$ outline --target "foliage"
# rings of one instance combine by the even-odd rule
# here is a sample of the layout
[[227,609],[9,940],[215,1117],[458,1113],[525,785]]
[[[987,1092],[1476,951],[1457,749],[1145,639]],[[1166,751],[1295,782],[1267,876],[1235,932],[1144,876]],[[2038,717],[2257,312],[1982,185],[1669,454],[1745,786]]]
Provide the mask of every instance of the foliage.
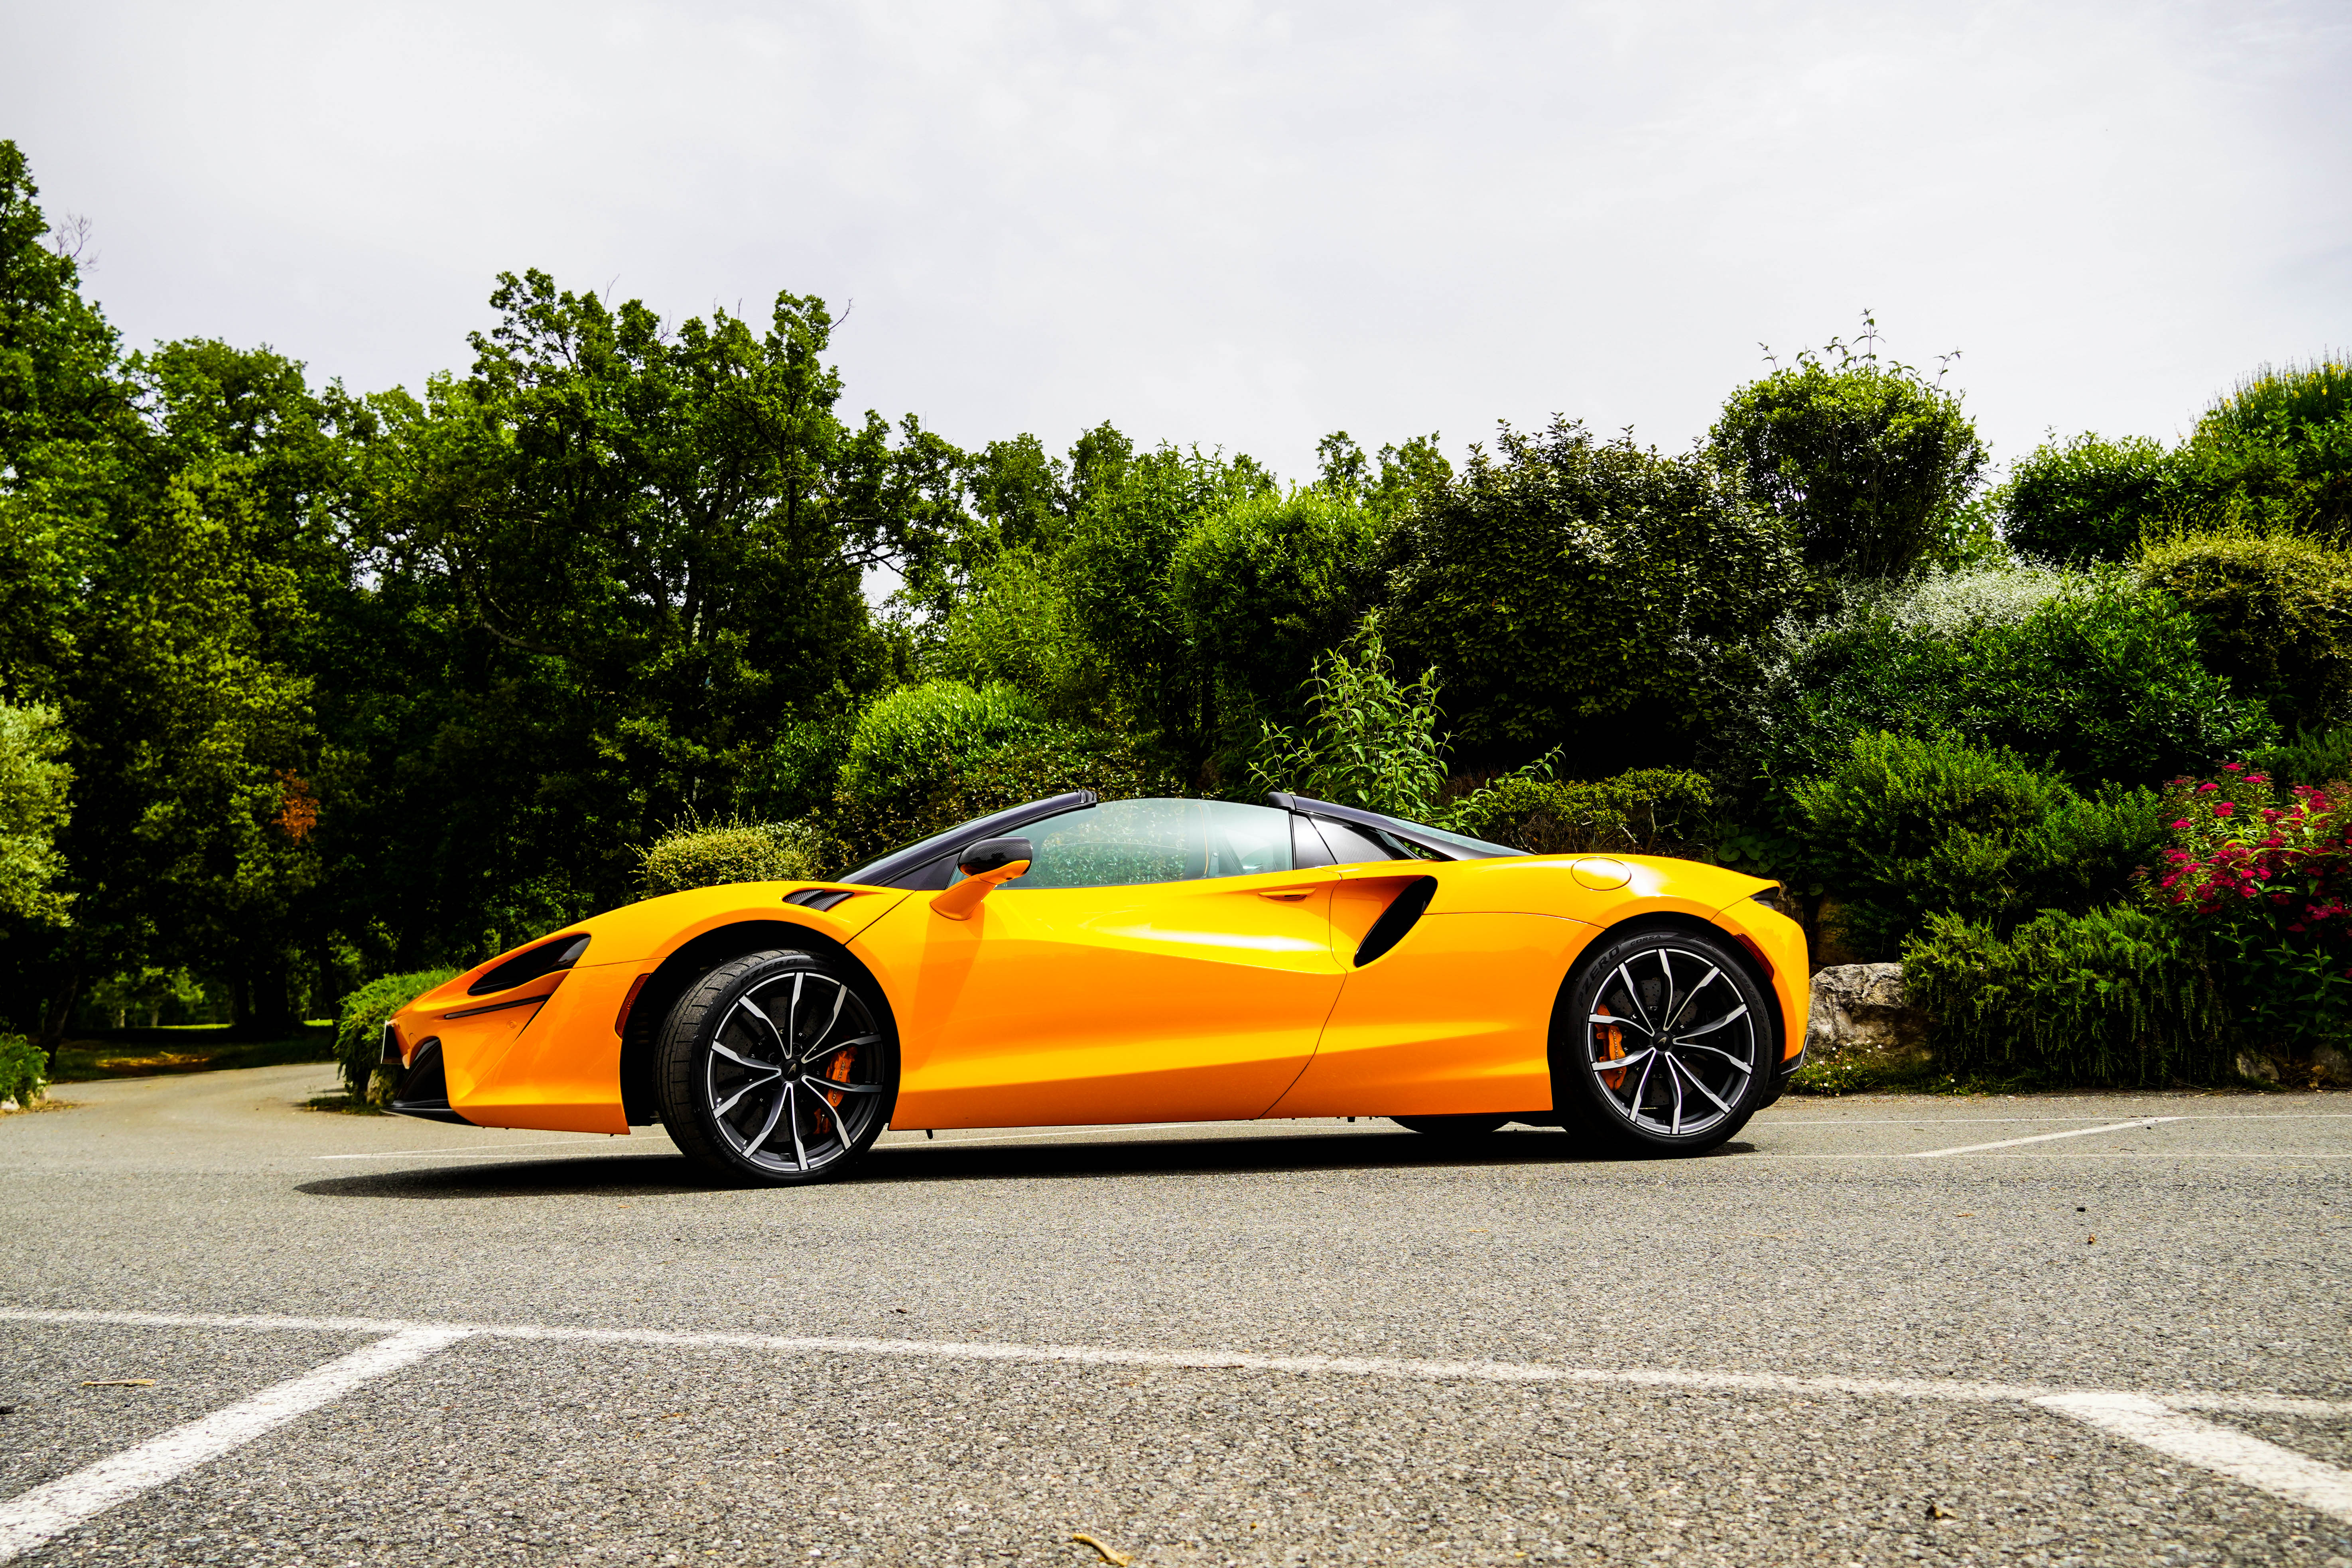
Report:
[[1213,775],[1211,760],[1224,743],[1230,716],[1219,701],[1229,683],[1222,676],[1223,635],[1212,628],[1207,639],[1178,595],[1173,567],[1179,550],[1204,518],[1276,490],[1272,476],[1247,457],[1225,458],[1164,447],[1133,458],[1113,482],[1102,483],[1079,510],[1068,545],[1056,556],[1056,577],[1068,606],[1070,626],[1108,679],[1113,697],[1181,770],[1205,784]]
[[1902,950],[1906,997],[1927,1015],[1939,1068],[1958,1074],[2035,1075],[2049,1082],[2121,1087],[2223,1080],[2230,1071],[2221,998],[2200,943],[2158,913],[2134,903],[2117,903],[2076,912],[2049,911],[2005,933],[1994,925],[1947,911],[1933,912]]
[[2161,516],[2179,490],[2176,467],[2163,444],[2139,437],[2111,441],[2087,432],[2063,443],[2047,443],[2015,465],[1993,498],[2008,544],[2028,559],[2074,567],[2131,559],[2137,552],[2143,530]]
[[1035,701],[1010,685],[994,684],[977,689],[953,680],[936,680],[890,692],[873,702],[856,721],[838,777],[839,789],[853,797],[880,797],[919,791],[970,763],[1018,741],[1041,738],[1050,727]]
[[1741,700],[1738,720],[1717,731],[1712,772],[1753,803],[1842,765],[1855,737],[1882,731],[1906,736],[1949,734],[1973,746],[2013,751],[2080,787],[2157,782],[2269,741],[2273,726],[2260,701],[2239,697],[2200,661],[2198,622],[2170,600],[2116,574],[2073,576],[2022,571],[1928,576],[1903,591],[1861,590],[1820,620],[1785,622],[1759,642],[1756,656],[1763,676]]
[[1840,765],[1790,791],[1817,846],[1828,888],[1843,901],[1843,934],[1871,959],[1894,957],[1903,942],[1941,911],[1977,922],[2001,935],[2037,910],[2061,909],[2077,912],[2120,897],[2163,842],[2159,798],[2152,790],[2109,791],[2089,799],[2010,753],[1974,748],[1948,736],[1911,737],[1882,732],[1855,736]]
[[[382,1027],[392,1016],[421,994],[454,978],[459,971],[446,968],[380,976],[359,988],[344,1000],[336,1026],[334,1053],[352,1099],[368,1098],[381,1064]],[[372,1098],[388,1099],[388,1092]]]
[[837,851],[820,830],[800,822],[748,822],[730,817],[709,822],[688,816],[642,852],[640,887],[645,899],[693,889],[739,882],[820,880],[824,868],[838,858]]
[[1169,563],[1170,592],[1193,641],[1218,672],[1227,710],[1287,719],[1297,716],[1297,696],[1322,652],[1344,641],[1375,595],[1379,530],[1372,512],[1312,488],[1283,496],[1260,491],[1208,513],[1177,543]]
[[2352,789],[2300,785],[2282,795],[2266,774],[2231,763],[2214,779],[2175,781],[2169,803],[2173,845],[2164,851],[2164,868],[2148,889],[2155,902],[2209,937],[2229,974],[2229,994],[2242,1026],[2254,1038],[2297,1047],[2352,1039]]
[[1003,682],[1034,696],[1055,720],[1127,728],[1126,693],[1113,677],[1110,658],[1085,637],[1055,559],[1027,549],[1007,551],[978,571],[973,590],[952,606],[926,660],[927,670],[976,686]]
[[837,870],[968,820],[1034,800],[1081,789],[1090,789],[1105,800],[1178,794],[1181,786],[1121,737],[1099,732],[1051,728],[1012,741],[992,752],[961,761],[953,770],[929,777],[919,788],[868,796],[838,795],[825,820],[824,826],[842,845]]
[[2250,754],[2250,766],[2285,785],[2334,784],[2352,780],[2352,722],[2323,730],[2299,729],[2293,736]]
[[2303,535],[2244,530],[2173,535],[2150,541],[2138,564],[2141,580],[2177,601],[2196,618],[2200,652],[2204,667],[2228,679],[2235,694],[2262,697],[2281,725],[2301,729],[2344,719],[2352,701],[2352,555]]
[[2204,518],[2237,516],[2335,538],[2340,542],[2352,538],[2352,361],[2329,354],[2305,363],[2261,367],[2210,405],[2183,452],[2189,509]]
[[1709,436],[1717,460],[1757,500],[1786,521],[1811,568],[1830,574],[1867,579],[1905,576],[1944,541],[1948,518],[1966,502],[1980,478],[1988,455],[1958,396],[1906,366],[1876,358],[1874,324],[1861,353],[1833,340],[1826,356],[1803,350],[1790,364],[1735,391]]
[[1430,815],[1448,777],[1442,746],[1437,736],[1438,687],[1433,668],[1410,683],[1398,679],[1374,618],[1367,617],[1349,646],[1318,658],[1307,684],[1307,718],[1297,730],[1265,721],[1251,771],[1258,786],[1418,820]]
[[1716,801],[1712,786],[1702,773],[1682,769],[1639,769],[1595,781],[1564,781],[1526,776],[1499,779],[1446,815],[1445,826],[1489,841],[1509,844],[1537,854],[1601,852],[1686,856],[1697,848]]
[[57,889],[65,868],[55,843],[58,829],[68,816],[68,791],[73,773],[58,758],[68,744],[57,708],[40,705],[18,706],[0,700],[0,911],[24,919],[58,922],[68,919],[72,896]]
[[1328,495],[1365,510],[1385,524],[1402,516],[1429,496],[1442,491],[1454,476],[1451,464],[1442,456],[1436,433],[1409,439],[1401,446],[1385,445],[1370,459],[1346,431],[1337,431],[1318,442],[1318,489]]
[[9,1102],[19,1108],[29,1108],[44,1096],[49,1081],[47,1057],[36,1044],[22,1035],[0,1033],[0,1102]]
[[1742,501],[1704,458],[1666,458],[1623,438],[1601,443],[1580,425],[1558,420],[1539,435],[1502,428],[1495,456],[1475,448],[1465,472],[1424,500],[1391,533],[1392,606],[1386,624],[1403,661],[1444,671],[1453,742],[1475,763],[1515,763],[1562,743],[1572,752],[1605,745],[1612,755],[1688,752],[1689,737],[1718,712],[1735,677],[1728,653],[1775,621],[1799,586],[1796,554],[1779,523]]

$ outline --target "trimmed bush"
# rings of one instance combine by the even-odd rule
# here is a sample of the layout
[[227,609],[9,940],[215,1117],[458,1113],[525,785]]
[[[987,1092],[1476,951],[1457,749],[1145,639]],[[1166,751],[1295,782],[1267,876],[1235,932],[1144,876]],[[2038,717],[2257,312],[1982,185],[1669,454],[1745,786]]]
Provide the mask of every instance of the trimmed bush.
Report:
[[651,898],[691,889],[742,882],[821,879],[825,867],[837,853],[823,833],[803,823],[749,823],[727,819],[708,824],[688,819],[641,852],[639,879],[642,897]]
[[2137,551],[2143,529],[2161,519],[2174,485],[2172,458],[2163,444],[2141,437],[2112,441],[2086,433],[2063,444],[2045,444],[2016,466],[1993,498],[2008,544],[2026,558],[2074,567],[2129,561]]
[[2352,555],[2306,537],[2247,530],[2178,536],[2150,542],[2139,563],[2141,581],[2175,599],[2195,617],[2200,652],[2206,668],[2229,679],[2237,694],[2262,697],[2282,726],[2303,728],[2343,719],[2352,697]]
[[2154,861],[2164,842],[2162,799],[2154,790],[2112,791],[2090,799],[2009,752],[1974,748],[1948,736],[1918,738],[1880,733],[1855,737],[1844,760],[1825,776],[1796,786],[1790,794],[1815,837],[1811,847],[1826,885],[1843,902],[1842,934],[1872,961],[1895,957],[1902,943],[1937,912],[1948,912],[2002,934],[2040,910],[2080,910],[2122,897],[2136,872]]
[[18,1108],[29,1108],[46,1093],[47,1083],[47,1064],[45,1055],[34,1042],[22,1035],[0,1034],[0,1101],[13,1101]]
[[387,1082],[377,1085],[383,1025],[395,1013],[425,992],[454,978],[458,971],[446,968],[382,976],[360,987],[345,1000],[336,1028],[334,1053],[352,1099],[388,1100],[390,1071],[382,1075]]
[[1714,792],[1706,776],[1685,769],[1642,769],[1595,781],[1566,781],[1525,777],[1500,779],[1465,801],[1448,819],[1454,830],[1542,854],[1607,852],[1633,854],[1688,855],[1696,848],[1714,805]]
[[2223,1080],[2231,1073],[2221,998],[2201,944],[2163,914],[2125,902],[2076,913],[2050,911],[2004,935],[1990,924],[1947,912],[1933,913],[1903,950],[1905,996],[1927,1013],[1939,1068],[1956,1075],[2036,1076],[2054,1083],[2126,1088]]
[[842,868],[973,818],[1030,801],[1079,789],[1092,789],[1105,801],[1186,793],[1120,737],[1053,728],[1005,746],[932,780],[927,788],[873,797],[838,796],[826,825],[841,843],[836,856]]
[[973,762],[1014,742],[1045,740],[1054,728],[1034,700],[1010,685],[997,683],[975,689],[961,681],[942,679],[900,689],[876,700],[858,719],[838,775],[838,790],[851,796],[872,799],[926,790]]

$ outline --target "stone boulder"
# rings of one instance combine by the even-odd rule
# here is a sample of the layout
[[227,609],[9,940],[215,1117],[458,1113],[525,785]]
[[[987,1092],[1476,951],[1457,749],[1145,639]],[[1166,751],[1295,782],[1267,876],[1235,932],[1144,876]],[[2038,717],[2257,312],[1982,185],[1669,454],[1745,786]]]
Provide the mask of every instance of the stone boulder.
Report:
[[1890,1066],[1925,1066],[1930,1059],[1925,1016],[1905,1002],[1900,963],[1875,963],[1832,966],[1812,975],[1806,1046],[1808,1061],[1815,1063],[1872,1056]]

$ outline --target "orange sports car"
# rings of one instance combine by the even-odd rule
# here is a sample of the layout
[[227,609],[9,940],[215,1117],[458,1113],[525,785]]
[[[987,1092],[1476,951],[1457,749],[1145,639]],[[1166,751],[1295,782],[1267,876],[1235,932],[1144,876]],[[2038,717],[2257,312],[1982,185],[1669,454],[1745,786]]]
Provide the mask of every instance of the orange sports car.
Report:
[[680,892],[604,913],[491,961],[419,997],[386,1024],[383,1058],[404,1068],[393,1110],[480,1125],[621,1133],[657,1121],[689,1158],[736,1179],[791,1184],[840,1174],[888,1127],[928,1129],[1299,1117],[1385,1117],[1428,1134],[1479,1135],[1513,1121],[1559,1126],[1615,1152],[1690,1153],[1717,1146],[1780,1093],[1801,1057],[1809,985],[1804,938],[1769,882],[1704,864],[1654,857],[1538,856],[1367,811],[1277,793],[1265,805],[1198,799],[1100,800],[1081,791],[988,816],[895,851],[824,883],[740,883]]

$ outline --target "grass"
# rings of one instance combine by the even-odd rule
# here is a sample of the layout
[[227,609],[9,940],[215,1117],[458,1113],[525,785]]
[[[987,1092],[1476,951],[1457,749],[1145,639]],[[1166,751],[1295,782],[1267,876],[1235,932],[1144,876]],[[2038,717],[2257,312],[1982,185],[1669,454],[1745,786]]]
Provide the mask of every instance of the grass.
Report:
[[216,1070],[333,1060],[331,1034],[323,1032],[272,1041],[231,1040],[225,1026],[195,1026],[173,1032],[185,1037],[166,1046],[120,1043],[84,1039],[65,1041],[60,1048],[51,1079],[58,1083]]

